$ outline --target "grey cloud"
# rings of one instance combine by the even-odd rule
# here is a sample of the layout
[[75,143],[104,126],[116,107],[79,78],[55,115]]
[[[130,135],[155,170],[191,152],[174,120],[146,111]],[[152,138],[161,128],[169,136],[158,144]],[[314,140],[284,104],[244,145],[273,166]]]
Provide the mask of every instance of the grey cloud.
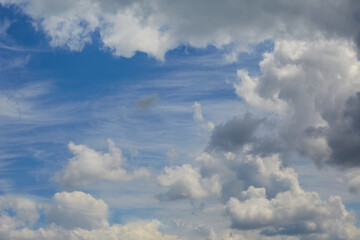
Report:
[[328,117],[327,120],[330,126],[329,133],[327,137],[328,144],[332,151],[330,163],[337,165],[341,167],[351,167],[360,165],[360,97],[360,91],[354,96],[349,97],[345,104],[345,108],[342,113],[338,114],[332,114],[337,117],[333,118]]
[[247,189],[251,186],[258,187],[263,187],[267,193],[267,197],[272,198],[281,192],[299,188],[298,182],[292,169],[288,168],[282,166],[277,155],[261,158],[263,157],[249,155],[245,155],[241,153],[236,154],[230,153],[223,154],[219,153],[213,153],[211,154],[203,154],[196,160],[200,165],[200,171],[202,178],[206,178],[208,179],[217,176],[218,185],[220,185],[220,195],[223,202],[227,202],[232,197],[243,198],[241,192]]
[[[358,118],[356,110],[357,100],[353,97],[360,88],[360,83],[357,79],[360,77],[359,64],[354,46],[346,41],[330,41],[323,38],[315,42],[301,41],[281,41],[275,43],[274,52],[264,54],[264,60],[259,64],[263,75],[251,77],[243,70],[238,70],[238,75],[241,79],[240,83],[235,85],[237,94],[249,104],[261,111],[275,114],[282,120],[278,122],[278,134],[273,142],[275,143],[274,150],[282,154],[289,156],[294,153],[307,157],[313,160],[320,166],[326,163],[331,163],[345,167],[350,167],[357,164],[354,159],[348,160],[352,157],[358,158],[355,146],[359,140],[356,122]],[[265,143],[264,147],[270,145]]]
[[200,166],[201,178],[197,181],[216,175],[218,182],[221,187],[221,197],[225,206],[225,214],[230,218],[232,229],[245,230],[259,230],[264,236],[287,235],[291,236],[296,235],[306,239],[355,239],[360,236],[360,231],[355,226],[355,217],[354,213],[345,209],[340,197],[332,196],[326,201],[322,200],[317,193],[304,191],[299,184],[297,175],[292,168],[282,166],[280,158],[276,155],[264,158],[242,153],[222,153],[216,152],[211,154],[203,153],[196,161]]
[[217,151],[232,152],[241,151],[246,144],[250,153],[257,155],[266,156],[285,151],[283,150],[284,145],[281,140],[276,136],[268,135],[264,136],[260,136],[257,132],[259,128],[270,129],[270,125],[265,118],[260,118],[254,117],[251,113],[247,113],[241,118],[234,117],[223,124],[217,125],[213,131],[210,140],[206,149],[208,151]]
[[306,137],[313,138],[319,138],[323,137],[327,135],[328,129],[327,127],[316,127],[310,126],[304,130],[304,134]]
[[246,113],[244,117],[240,119],[235,117],[223,124],[216,126],[213,131],[211,137],[207,151],[215,150],[228,151],[233,151],[240,150],[244,145],[256,141],[255,132],[263,121],[263,119],[254,118],[250,113]]
[[360,173],[359,168],[357,168],[349,171],[345,176],[345,178],[348,184],[348,190],[352,193],[356,194],[360,194]]
[[144,96],[140,98],[136,101],[136,105],[139,109],[140,108],[144,110],[147,110],[154,106],[157,101],[159,100],[158,95],[154,94],[155,95]]

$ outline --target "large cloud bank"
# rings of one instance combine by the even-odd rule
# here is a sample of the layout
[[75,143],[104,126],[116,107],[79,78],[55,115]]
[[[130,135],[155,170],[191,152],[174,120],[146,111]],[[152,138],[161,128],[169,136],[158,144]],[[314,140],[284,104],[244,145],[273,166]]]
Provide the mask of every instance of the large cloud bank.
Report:
[[238,50],[246,47],[248,43],[257,43],[267,39],[315,39],[320,35],[338,38],[356,39],[358,35],[358,20],[356,16],[360,6],[356,0],[336,1],[330,1],[322,0],[294,2],[279,0],[270,2],[262,0],[250,1],[200,1],[202,0],[171,2],[161,0],[141,1],[118,1],[108,0],[104,1],[92,0],[71,1],[21,0],[2,0],[1,3],[5,5],[15,4],[34,20],[34,25],[44,30],[50,39],[50,44],[55,47],[65,47],[77,51],[82,50],[85,44],[90,43],[94,32],[98,32],[103,46],[111,51],[116,55],[130,57],[137,51],[141,51],[157,58],[162,59],[167,51],[181,44],[190,44],[197,47],[203,47],[210,43],[219,46],[236,42]]

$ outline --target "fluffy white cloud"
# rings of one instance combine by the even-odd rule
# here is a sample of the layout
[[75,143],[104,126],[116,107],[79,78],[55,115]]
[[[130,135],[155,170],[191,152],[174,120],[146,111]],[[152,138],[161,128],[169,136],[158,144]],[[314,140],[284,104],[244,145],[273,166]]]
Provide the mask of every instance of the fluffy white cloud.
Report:
[[109,225],[107,221],[108,207],[104,201],[100,199],[98,200],[93,197],[89,194],[77,191],[72,192],[66,192],[56,193],[47,214],[49,223],[50,222],[67,229],[81,228],[90,230],[93,229],[106,227]]
[[60,182],[64,187],[74,187],[88,184],[100,180],[123,181],[127,181],[142,177],[146,177],[150,175],[149,170],[142,168],[136,169],[131,173],[127,173],[123,166],[127,160],[122,155],[121,149],[117,148],[112,140],[108,140],[109,148],[109,153],[104,153],[98,152],[83,145],[75,145],[73,142],[69,143],[69,149],[75,156],[71,158],[61,171],[55,174],[54,179]]
[[278,194],[275,198],[267,199],[264,188],[255,189],[251,187],[242,194],[247,195],[247,200],[241,201],[232,197],[227,204],[227,210],[232,220],[232,227],[240,229],[257,229],[266,228],[261,232],[266,235],[275,235],[279,234],[290,235],[297,235],[317,233],[326,235],[328,239],[354,239],[359,236],[360,232],[355,226],[355,216],[353,212],[346,211],[341,201],[340,197],[331,197],[326,203],[320,199],[317,193],[303,192],[283,192]]
[[217,181],[216,177],[208,179],[202,179],[198,169],[194,168],[188,164],[183,165],[175,167],[174,168],[166,167],[163,174],[158,176],[157,181],[161,186],[170,187],[169,191],[165,194],[159,196],[161,200],[174,200],[186,198],[201,198],[206,196],[211,193],[219,193],[220,187]]
[[36,204],[28,199],[11,196],[0,196],[0,232],[7,232],[13,229],[19,228],[27,226],[32,226],[35,224],[39,217]]
[[[172,240],[181,239],[176,236],[164,234],[158,231],[161,224],[159,221],[155,220],[148,222],[134,222],[123,225],[115,224],[110,226],[106,219],[108,207],[104,201],[96,199],[89,194],[81,192],[64,192],[55,194],[54,198],[46,212],[49,223],[45,228],[32,229],[39,217],[36,203],[27,199],[10,196],[0,196],[0,238],[4,240],[61,240],[65,239],[74,240],[106,240],[110,239],[121,240],[153,239],[160,240]],[[15,214],[8,214],[13,211]]]

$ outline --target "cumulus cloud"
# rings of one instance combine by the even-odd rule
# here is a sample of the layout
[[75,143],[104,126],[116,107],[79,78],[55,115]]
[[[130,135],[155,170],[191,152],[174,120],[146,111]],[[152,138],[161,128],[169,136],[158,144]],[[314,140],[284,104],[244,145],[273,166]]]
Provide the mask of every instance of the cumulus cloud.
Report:
[[[161,224],[159,221],[155,220],[148,222],[132,222],[124,225],[116,224],[110,226],[107,220],[107,211],[108,207],[104,201],[100,199],[96,199],[89,194],[81,192],[63,192],[55,194],[47,212],[48,225],[37,229],[32,228],[39,218],[36,203],[27,199],[10,196],[0,196],[0,238],[4,240],[60,240],[64,239],[77,240],[101,240],[114,239],[118,240],[129,239],[141,239],[172,240],[181,239],[176,236],[161,233],[158,229]],[[16,213],[13,215],[9,214],[10,210]]]
[[164,169],[164,173],[158,176],[157,181],[161,186],[170,187],[167,193],[159,195],[159,200],[174,200],[188,198],[201,198],[206,196],[211,193],[219,193],[219,186],[215,178],[209,179],[202,179],[198,169],[194,168],[190,164],[186,164],[181,166],[177,166],[173,168],[167,167]]
[[54,196],[53,201],[47,213],[48,221],[64,228],[68,229],[81,228],[89,230],[99,228],[108,227],[107,217],[108,211],[108,207],[102,199],[98,200],[93,197],[89,194],[77,191],[72,192],[66,192],[56,193]]
[[25,198],[22,198],[8,195],[6,196],[0,196],[0,232],[7,232],[12,229],[21,228],[27,226],[33,227],[35,224],[39,218],[37,207],[35,203]]
[[[356,108],[357,104],[357,97],[356,93],[360,88],[360,83],[358,79],[360,74],[356,51],[352,42],[320,39],[316,41],[279,41],[275,43],[274,52],[266,53],[260,64],[261,75],[251,77],[243,70],[237,71],[241,82],[235,85],[236,93],[250,105],[260,110],[275,114],[280,118],[279,140],[284,147],[282,151],[293,151],[313,159],[317,164],[332,163],[342,167],[357,165],[357,150],[354,146],[358,143],[357,118]],[[347,137],[346,133],[351,133]]]
[[122,155],[121,149],[117,148],[112,140],[108,140],[109,148],[109,153],[104,153],[98,152],[84,145],[77,145],[71,142],[68,144],[69,149],[75,156],[69,160],[69,162],[65,165],[63,169],[55,174],[54,179],[66,187],[75,187],[85,185],[99,180],[120,181],[126,181],[149,176],[150,174],[148,170],[143,168],[135,169],[132,173],[128,173],[123,167],[126,161],[126,160]]
[[274,155],[266,157],[254,156],[251,154],[237,153],[239,154],[229,153],[211,153],[213,154],[203,153],[195,160],[200,166],[200,170],[202,178],[212,178],[216,177],[221,188],[221,195],[223,202],[227,202],[231,197],[244,198],[241,192],[247,190],[250,186],[263,187],[266,189],[268,197],[272,198],[281,192],[300,189],[297,176],[293,169],[282,166],[281,162],[278,156]]
[[[166,200],[173,200],[185,198],[204,198],[210,196],[211,192],[207,186],[216,186],[216,196],[222,200],[226,216],[230,219],[232,228],[241,231],[259,231],[260,236],[271,237],[279,235],[288,236],[300,236],[304,239],[357,239],[360,235],[360,230],[355,226],[356,218],[354,212],[346,210],[339,196],[332,196],[326,201],[322,200],[317,192],[306,192],[300,186],[297,175],[292,168],[283,166],[281,160],[278,155],[263,157],[249,153],[244,148],[243,151],[230,152],[216,151],[209,153],[204,152],[196,159],[197,169],[188,164],[174,168],[164,168],[164,174],[158,177],[159,185],[169,186],[170,190],[162,196]],[[237,235],[227,235],[227,239],[231,239],[231,236],[247,239],[243,234]],[[215,180],[209,185],[203,184],[210,179]],[[289,237],[284,239],[294,239]]]
[[[330,197],[328,201],[322,201],[319,197],[317,193],[300,191],[300,192],[291,191],[279,193],[274,199],[267,199],[265,188],[255,188],[251,187],[242,194],[247,195],[247,200],[241,201],[232,197],[226,205],[227,212],[230,216],[232,221],[232,227],[240,229],[265,229],[261,232],[265,235],[276,235],[280,234],[285,235],[323,234],[327,235],[328,239],[348,239],[354,236],[359,236],[360,232],[354,227],[356,222],[354,213],[346,211],[344,206],[341,201],[340,197]],[[351,233],[346,234],[347,230]]]
[[356,194],[360,194],[360,169],[356,168],[357,169],[352,169],[350,172],[346,173],[345,178],[348,184],[349,191]]

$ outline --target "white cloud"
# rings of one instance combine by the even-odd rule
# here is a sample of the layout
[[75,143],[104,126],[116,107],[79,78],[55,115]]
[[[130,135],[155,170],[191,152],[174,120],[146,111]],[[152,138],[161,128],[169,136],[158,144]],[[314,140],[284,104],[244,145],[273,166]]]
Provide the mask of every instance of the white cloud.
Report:
[[60,182],[64,187],[73,187],[85,185],[99,180],[120,181],[129,181],[135,179],[149,176],[150,174],[148,170],[143,168],[135,169],[132,173],[128,173],[123,167],[126,161],[126,160],[122,155],[121,149],[117,148],[112,140],[108,140],[109,148],[109,153],[104,153],[98,152],[83,145],[75,145],[73,142],[69,143],[69,149],[75,156],[71,158],[61,171],[56,173],[54,177],[55,180]]
[[243,154],[239,153],[239,154],[230,153],[220,154],[214,153],[210,154],[206,153],[202,153],[196,160],[199,165],[200,163],[200,171],[203,178],[211,178],[216,177],[219,182],[223,201],[227,202],[231,197],[244,198],[242,191],[247,190],[250,186],[254,186],[258,188],[265,187],[268,197],[273,197],[280,192],[289,191],[299,191],[300,188],[296,174],[292,168],[282,166],[280,159],[277,155],[262,158],[262,157]]
[[108,213],[108,207],[104,201],[100,199],[98,200],[93,197],[89,194],[77,191],[72,192],[66,192],[56,193],[54,196],[53,201],[47,213],[48,221],[64,228],[69,229],[81,228],[89,230],[94,229],[108,227],[107,217]]
[[38,215],[37,207],[35,203],[27,199],[8,195],[9,196],[0,196],[0,232],[7,232],[12,229],[21,228],[27,226],[34,226],[39,218],[39,213]]
[[197,169],[194,169],[189,163],[184,165],[173,168],[166,167],[164,170],[164,174],[160,175],[157,179],[159,184],[162,186],[170,187],[169,191],[165,194],[160,196],[160,199],[167,200],[173,200],[185,198],[198,198],[205,197],[207,194],[206,190],[203,187],[200,182],[200,175]]
[[201,104],[197,102],[194,102],[193,107],[194,112],[193,116],[194,120],[198,123],[200,127],[206,130],[211,132],[214,128],[214,123],[210,121],[206,121],[203,116],[202,111]]
[[[27,199],[8,196],[0,196],[0,238],[4,240],[61,240],[65,239],[74,240],[106,240],[110,239],[119,240],[146,239],[153,240],[172,240],[181,239],[176,236],[161,233],[158,229],[162,224],[156,220],[145,222],[131,222],[123,225],[117,224],[110,226],[106,220],[108,207],[104,201],[96,199],[89,194],[81,192],[63,192],[55,194],[54,198],[47,211],[47,217],[50,223],[44,227],[33,229],[33,225],[37,222],[39,215],[37,208],[36,203]],[[7,211],[14,211],[15,215],[8,214]]]
[[[310,234],[314,233],[327,235],[329,239],[354,239],[355,236],[359,237],[360,232],[355,226],[355,216],[353,212],[346,211],[344,206],[341,201],[340,197],[332,197],[326,202],[322,201],[316,193],[304,192],[287,192],[279,193],[274,199],[267,199],[265,195],[265,188],[256,189],[264,194],[260,195],[244,193],[250,195],[248,199],[241,201],[235,198],[231,198],[227,204],[227,210],[232,220],[232,224],[234,228],[243,229],[253,229],[266,228],[263,233],[267,235],[275,235],[279,234],[290,235],[295,235]],[[254,191],[254,187],[250,187],[248,191]],[[266,227],[272,227],[267,230]]]

